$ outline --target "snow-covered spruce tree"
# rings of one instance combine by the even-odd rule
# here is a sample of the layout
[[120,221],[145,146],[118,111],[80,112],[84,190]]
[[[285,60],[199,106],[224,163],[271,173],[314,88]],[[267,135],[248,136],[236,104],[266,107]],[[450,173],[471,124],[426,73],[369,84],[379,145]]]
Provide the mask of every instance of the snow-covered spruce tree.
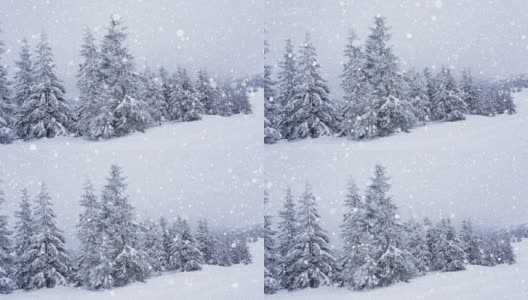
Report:
[[[15,212],[15,222],[14,239],[15,245],[14,249],[15,257],[15,269],[20,271],[24,266],[23,256],[29,247],[32,238],[34,234],[33,223],[33,215],[30,204],[27,189],[23,188],[21,192],[21,198],[19,204],[19,210]],[[22,286],[24,278],[19,272],[15,273],[15,278],[18,287]]]
[[429,271],[429,269],[431,262],[431,254],[427,245],[426,230],[423,223],[412,220],[405,223],[404,226],[406,236],[405,237],[405,249],[407,249],[415,259],[415,265],[418,272],[422,275]]
[[343,70],[341,76],[342,81],[341,86],[344,92],[344,104],[341,108],[340,113],[341,117],[340,130],[340,134],[344,136],[354,136],[355,130],[354,126],[358,117],[364,114],[366,109],[368,108],[368,103],[365,103],[366,78],[363,69],[365,62],[365,56],[362,50],[360,41],[354,30],[350,30],[348,39],[344,53],[346,61],[343,65]]
[[224,267],[231,266],[233,263],[232,254],[231,256],[232,248],[232,243],[227,236],[219,236],[215,241],[215,252],[216,260],[218,261],[218,265]]
[[350,179],[344,205],[344,211],[343,220],[341,226],[341,234],[344,244],[344,253],[341,262],[341,268],[340,279],[347,287],[354,287],[355,279],[353,278],[358,267],[365,263],[364,259],[365,257],[365,249],[362,245],[362,243],[365,239],[363,236],[366,232],[365,206],[359,193],[359,189],[353,180]]
[[479,110],[478,107],[479,97],[477,88],[474,84],[470,68],[463,70],[461,75],[460,86],[461,96],[466,105],[468,114],[477,114]]
[[19,54],[19,59],[15,63],[17,70],[14,76],[14,87],[13,89],[15,94],[13,99],[18,111],[27,100],[31,94],[31,90],[33,85],[33,66],[31,57],[31,53],[29,44],[26,38],[23,38],[21,42],[22,45]]
[[453,121],[464,120],[467,109],[466,104],[460,95],[461,95],[454,78],[449,69],[443,67],[440,73],[437,74],[435,92],[432,101],[432,107],[431,112],[434,119],[444,121]]
[[496,96],[494,103],[495,103],[495,111],[499,114],[512,114],[516,112],[515,103],[514,105],[513,98],[509,89],[502,87],[498,86]]
[[71,269],[71,262],[65,247],[65,240],[61,231],[57,227],[55,223],[56,216],[52,208],[51,199],[47,191],[46,185],[43,183],[40,191],[36,198],[33,218],[31,227],[34,231],[30,239],[28,247],[24,251],[20,258],[20,263],[16,273],[19,280],[19,287],[26,290],[44,288],[52,288],[58,286],[67,285]]
[[215,243],[214,238],[210,235],[208,227],[207,219],[203,218],[198,221],[198,225],[196,235],[197,246],[203,256],[204,263],[211,265],[216,265],[217,263],[215,255]]
[[202,268],[200,264],[203,263],[203,258],[202,254],[198,248],[197,243],[192,234],[189,226],[186,220],[182,220],[181,225],[181,233],[177,242],[180,242],[180,246],[179,248],[181,260],[181,266],[180,267],[181,271],[186,272],[201,270]]
[[12,103],[10,87],[11,83],[8,79],[7,70],[7,66],[4,65],[2,61],[2,56],[5,52],[4,45],[3,41],[0,40],[0,144],[7,144],[11,143],[16,136],[15,132],[14,127],[16,121],[15,114],[15,107]]
[[135,222],[133,208],[129,203],[126,194],[126,187],[125,178],[120,167],[116,165],[112,165],[110,171],[110,175],[107,179],[107,183],[102,192],[101,208],[102,212],[102,236],[104,240],[102,247],[102,254],[104,257],[97,274],[100,282],[106,283],[99,288],[108,288],[114,286],[122,286],[137,281],[143,281],[150,276],[150,267],[146,253],[142,250],[138,236],[138,226]]
[[175,238],[172,234],[172,231],[168,223],[165,218],[161,217],[159,223],[160,223],[162,243],[163,253],[163,268],[167,271],[176,269],[172,267],[172,260],[171,250],[174,237]]
[[169,116],[171,120],[184,121],[191,121],[200,120],[203,112],[203,108],[202,104],[198,98],[196,90],[194,88],[185,68],[178,68],[176,84],[173,84],[168,102],[168,106]]
[[298,224],[297,225],[296,209],[293,195],[292,194],[291,188],[287,187],[286,194],[284,200],[282,204],[282,210],[279,211],[278,214],[280,220],[278,224],[278,250],[280,255],[284,258],[292,250],[294,245],[294,240],[297,234]]
[[151,267],[151,272],[154,274],[158,274],[164,270],[164,253],[162,233],[160,225],[150,219],[143,221],[140,227],[141,227],[141,247],[146,253],[149,260],[149,264]]
[[252,257],[249,251],[249,247],[248,247],[246,238],[242,236],[243,237],[233,237],[231,240],[231,259],[233,264],[242,264],[246,265],[252,263]]
[[425,67],[423,71],[423,77],[426,84],[426,89],[427,97],[429,101],[429,105],[428,108],[430,115],[430,119],[434,119],[433,118],[431,114],[432,107],[432,103],[434,96],[436,88],[436,78],[431,70],[427,67]]
[[268,64],[269,45],[267,40],[264,40],[264,84],[264,142],[267,144],[273,144],[282,137],[279,131],[280,113],[277,95],[275,88],[276,83],[272,78],[272,65]]
[[[14,273],[14,258],[11,253],[13,249],[10,238],[11,233],[8,229],[8,220],[6,215],[0,215],[0,294],[8,294],[17,287],[12,277]],[[5,201],[5,195],[3,191],[0,186],[0,208]],[[2,182],[0,179],[0,185]]]
[[84,33],[83,42],[80,53],[83,60],[79,67],[77,75],[77,86],[80,92],[79,99],[79,104],[77,108],[77,129],[83,135],[93,139],[99,137],[94,133],[98,132],[92,127],[94,118],[96,118],[100,112],[100,107],[106,104],[101,102],[102,98],[102,86],[100,69],[101,61],[101,56],[95,42],[95,38],[89,28],[86,28]]
[[18,135],[25,140],[41,138],[50,138],[68,134],[73,125],[72,113],[64,96],[65,90],[62,82],[55,73],[55,69],[52,51],[46,34],[42,33],[41,38],[37,46],[36,57],[33,67],[34,71],[32,75],[33,83],[30,95],[26,98],[21,107],[17,127]]
[[228,82],[226,82],[221,85],[220,90],[220,95],[218,103],[219,113],[220,116],[224,116],[225,117],[230,116],[234,114],[234,105],[233,101],[234,89]]
[[392,202],[391,197],[387,195],[390,187],[389,178],[386,174],[384,166],[376,165],[371,182],[366,191],[365,198],[365,204],[366,232],[362,244],[365,248],[366,257],[364,259],[364,264],[359,267],[354,275],[354,289],[372,288],[379,286],[384,286],[401,281],[406,281],[413,277],[417,274],[414,257],[405,247],[403,229],[397,213],[397,208]]
[[269,195],[267,189],[264,192],[264,209],[265,213],[264,218],[264,293],[268,294],[272,294],[280,288],[278,277],[279,272],[280,268],[280,257],[277,252],[275,241],[275,236],[276,232],[272,229],[272,217],[269,212]]
[[249,101],[247,86],[245,82],[241,82],[243,83],[238,84],[234,90],[233,98],[234,108],[234,113],[237,114],[241,113],[244,114],[251,114],[252,112],[251,105]]
[[511,236],[506,233],[495,234],[491,239],[491,252],[496,264],[504,264],[502,263],[512,264],[516,262],[516,258],[511,243]]
[[300,139],[309,137],[314,138],[321,136],[334,134],[333,133],[337,125],[336,112],[332,101],[329,96],[329,90],[326,82],[322,77],[319,70],[320,66],[317,59],[316,50],[312,43],[310,35],[307,32],[305,41],[300,50],[297,68],[298,72],[295,88],[295,94],[284,109],[284,115],[282,123],[283,135],[286,139],[291,140]]
[[415,117],[418,124],[423,125],[431,119],[430,105],[430,100],[428,95],[428,91],[427,82],[421,74],[411,69],[405,76],[408,86],[408,95],[410,103],[412,104]]
[[483,265],[483,258],[482,256],[484,252],[481,245],[481,238],[474,233],[472,225],[470,219],[462,220],[462,227],[460,233],[460,237],[462,244],[463,249],[465,253],[467,262],[474,265]]
[[95,190],[90,180],[88,180],[85,185],[83,194],[79,202],[83,210],[79,216],[79,221],[77,226],[78,230],[77,234],[80,244],[80,256],[77,265],[79,270],[77,276],[81,284],[85,286],[89,289],[95,289],[99,288],[100,281],[93,273],[95,268],[101,263],[102,258],[100,253],[103,240],[101,234],[101,206],[95,194]]
[[198,71],[196,83],[196,90],[198,94],[199,99],[202,104],[204,114],[211,115],[218,115],[218,98],[219,96],[216,83],[209,75],[206,69],[202,69]]
[[163,83],[158,74],[154,73],[147,67],[145,71],[141,74],[142,84],[142,89],[141,96],[147,103],[150,109],[150,113],[152,118],[153,125],[160,125],[164,121],[167,114],[167,104],[163,92]]
[[449,219],[443,218],[438,224],[434,233],[431,253],[433,258],[432,269],[447,272],[464,270],[465,253],[462,247],[462,243],[457,235],[457,234]]
[[373,113],[376,120],[374,133],[383,136],[402,131],[407,132],[416,122],[413,109],[401,87],[403,83],[403,79],[399,72],[397,57],[393,54],[392,47],[388,45],[390,37],[389,28],[386,26],[384,17],[376,17],[374,26],[365,43],[365,61],[363,69],[364,74],[368,82],[367,86],[370,90],[366,95],[369,106],[364,113],[356,122],[356,138],[366,138],[371,137],[370,130],[366,132],[364,128],[371,128],[373,125],[366,121],[373,120]]
[[336,268],[336,263],[329,245],[329,239],[326,232],[320,225],[320,217],[317,208],[316,196],[312,193],[310,184],[307,184],[304,192],[299,202],[299,207],[297,217],[299,223],[297,235],[295,237],[293,248],[287,255],[287,268],[284,273],[285,279],[285,288],[292,290],[302,288],[316,288],[322,286],[328,286],[332,284]]
[[[104,86],[105,92],[102,108],[97,116],[102,120],[96,124],[105,127],[105,130],[97,130],[101,132],[108,132],[113,131],[113,135],[120,136],[137,131],[144,131],[151,122],[150,110],[148,105],[145,100],[140,98],[140,94],[138,90],[138,79],[135,72],[134,59],[125,43],[127,35],[125,32],[126,28],[123,24],[121,17],[115,13],[111,18],[107,33],[103,39],[101,49],[101,74]],[[109,122],[112,128],[107,127]],[[107,136],[101,136],[103,139]]]

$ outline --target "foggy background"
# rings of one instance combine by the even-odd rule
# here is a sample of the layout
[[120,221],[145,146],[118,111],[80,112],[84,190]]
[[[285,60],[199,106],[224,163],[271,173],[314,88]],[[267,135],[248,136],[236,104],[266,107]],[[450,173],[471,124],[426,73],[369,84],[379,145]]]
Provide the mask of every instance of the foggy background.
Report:
[[270,40],[272,61],[275,65],[282,56],[285,38],[291,37],[296,47],[303,42],[306,31],[310,31],[319,56],[324,78],[328,80],[333,97],[340,97],[341,93],[339,86],[343,53],[349,29],[353,27],[363,43],[370,32],[374,18],[378,14],[386,17],[392,38],[390,42],[404,69],[413,66],[420,70],[425,66],[444,65],[454,67],[458,76],[461,68],[471,67],[475,77],[490,78],[497,76],[505,76],[528,72],[528,19],[526,15],[528,4],[525,0],[401,0],[395,1],[373,0],[331,0],[327,1],[307,0],[274,0],[267,3],[266,25],[269,32],[265,37]]
[[18,59],[21,38],[27,37],[33,47],[39,39],[41,31],[46,31],[52,46],[59,77],[65,82],[69,99],[77,96],[76,81],[75,77],[80,61],[79,53],[84,29],[87,26],[93,29],[99,43],[106,33],[111,14],[117,13],[122,17],[128,33],[127,43],[136,60],[136,66],[139,70],[145,63],[153,67],[163,65],[174,71],[178,65],[190,68],[194,79],[197,68],[207,67],[211,75],[238,78],[262,72],[262,18],[258,12],[262,10],[263,2],[259,0],[217,0],[213,1],[201,0],[184,1],[170,0],[86,0],[1,0],[2,6],[0,13],[0,40],[4,41],[8,51],[4,56],[9,66],[9,73],[11,77],[15,70],[13,61]]

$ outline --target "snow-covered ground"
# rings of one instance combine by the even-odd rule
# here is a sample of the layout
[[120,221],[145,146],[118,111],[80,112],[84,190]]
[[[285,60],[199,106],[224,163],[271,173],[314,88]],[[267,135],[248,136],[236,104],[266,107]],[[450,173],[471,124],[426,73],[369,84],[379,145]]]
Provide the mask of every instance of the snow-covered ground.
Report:
[[528,183],[528,136],[526,132],[528,125],[528,90],[513,95],[519,113],[512,115],[502,115],[494,117],[470,116],[465,121],[428,124],[428,126],[415,128],[409,133],[400,133],[392,136],[361,142],[341,138],[329,137],[291,142],[284,141],[278,144],[265,146],[265,178],[271,182],[270,194],[272,208],[279,208],[286,186],[291,186],[296,196],[300,195],[307,179],[312,184],[314,192],[320,197],[319,205],[322,223],[332,234],[334,244],[339,243],[339,225],[342,214],[341,209],[348,177],[354,178],[360,187],[365,187],[372,175],[374,164],[380,163],[386,166],[392,182],[391,193],[404,218],[414,215],[419,218],[428,216],[435,220],[442,216],[452,216],[457,223],[464,217],[471,217],[475,226],[500,226],[528,222]]
[[135,206],[138,214],[156,218],[162,215],[169,219],[179,215],[189,218],[193,227],[197,217],[208,216],[211,229],[220,226],[250,225],[262,223],[262,195],[260,187],[262,175],[262,155],[263,93],[260,91],[251,95],[251,101],[254,113],[249,115],[237,115],[230,117],[206,116],[200,121],[170,124],[148,129],[146,133],[137,133],[127,136],[99,142],[89,141],[82,138],[63,137],[28,142],[18,141],[10,145],[0,145],[0,177],[4,182],[3,187],[7,196],[6,206],[9,216],[17,206],[20,188],[28,187],[32,196],[38,191],[38,183],[43,180],[48,184],[58,218],[58,225],[66,231],[67,242],[71,245],[80,208],[78,204],[86,176],[90,176],[99,190],[104,185],[109,172],[110,164],[116,163],[122,166],[129,186],[128,192],[131,204]]
[[229,267],[206,266],[200,271],[185,273],[168,273],[161,276],[149,279],[146,283],[136,283],[120,288],[116,288],[109,291],[100,291],[94,292],[79,288],[62,287],[51,289],[43,289],[29,292],[17,291],[12,294],[0,296],[1,299],[12,300],[102,300],[110,299],[118,300],[170,300],[174,299],[219,300],[232,300],[263,299],[263,239],[257,242],[249,244],[251,253],[253,257],[253,263],[248,265],[237,265]]
[[412,279],[409,283],[399,283],[388,287],[365,291],[353,291],[346,288],[328,288],[308,289],[292,292],[282,291],[266,298],[277,300],[283,299],[324,300],[340,300],[345,299],[366,300],[483,300],[501,299],[506,300],[513,300],[528,299],[528,239],[521,242],[513,244],[518,262],[512,265],[501,265],[494,267],[470,266],[465,271],[445,273],[432,273],[426,276]]

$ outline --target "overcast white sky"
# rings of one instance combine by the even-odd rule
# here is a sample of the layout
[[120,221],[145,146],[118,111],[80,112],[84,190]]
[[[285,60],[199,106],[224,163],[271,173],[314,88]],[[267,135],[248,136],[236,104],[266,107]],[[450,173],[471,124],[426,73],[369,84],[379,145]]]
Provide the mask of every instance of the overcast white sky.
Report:
[[337,89],[347,34],[350,28],[355,28],[362,40],[366,39],[372,25],[374,16],[379,14],[386,17],[391,30],[394,49],[401,59],[402,63],[422,68],[427,65],[450,65],[457,68],[468,66],[476,73],[491,77],[528,72],[528,19],[526,15],[528,4],[526,0],[402,0],[395,1],[376,0],[273,0],[268,2],[267,9],[273,13],[266,14],[267,24],[269,31],[268,38],[271,42],[272,56],[276,61],[282,54],[284,39],[291,37],[296,45],[300,44],[304,38],[304,32],[310,31],[319,54],[322,69],[335,93],[340,93]]
[[[122,16],[129,32],[128,43],[139,67],[146,62],[153,66],[162,64],[174,69],[178,64],[189,67],[208,67],[211,73],[230,74],[234,77],[251,75],[262,72],[262,14],[263,0],[217,0],[213,1],[201,0],[184,1],[176,0],[89,0],[1,0],[0,27],[4,31],[0,36],[10,51],[7,55],[7,60],[13,73],[12,61],[18,58],[19,41],[26,36],[34,45],[42,31],[46,31],[50,38],[55,56],[58,73],[65,82],[70,95],[76,95],[74,74],[77,72],[83,28],[87,26],[97,30],[96,34],[99,39],[104,35],[111,14],[117,13]],[[183,36],[178,36],[178,30],[183,31]]]

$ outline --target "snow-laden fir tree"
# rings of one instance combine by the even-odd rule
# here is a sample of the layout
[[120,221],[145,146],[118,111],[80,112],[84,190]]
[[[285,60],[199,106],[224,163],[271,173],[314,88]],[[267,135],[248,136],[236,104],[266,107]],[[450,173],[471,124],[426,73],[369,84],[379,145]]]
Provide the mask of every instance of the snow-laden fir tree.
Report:
[[159,222],[161,231],[162,244],[163,252],[163,266],[166,271],[172,270],[176,269],[172,267],[172,260],[171,250],[174,237],[173,238],[172,232],[166,219],[162,217],[161,217]]
[[231,260],[233,264],[242,264],[246,265],[252,263],[252,257],[250,253],[246,238],[244,237],[235,237],[231,239]]
[[496,264],[504,264],[502,263],[512,264],[516,262],[516,257],[513,251],[513,248],[511,244],[511,236],[506,233],[497,234],[491,238],[491,251],[495,260]]
[[211,265],[216,265],[217,263],[215,255],[215,243],[214,238],[210,235],[208,227],[208,223],[206,218],[201,218],[203,219],[199,219],[198,224],[196,235],[197,246],[203,256],[204,263]]
[[280,257],[277,252],[275,241],[275,236],[276,232],[272,229],[272,217],[269,212],[269,195],[267,189],[264,192],[264,209],[265,213],[264,218],[264,293],[268,294],[272,294],[280,288],[278,277],[279,272],[280,268]]
[[50,288],[67,285],[71,269],[71,262],[65,247],[65,240],[63,236],[62,231],[57,228],[55,221],[56,216],[53,210],[51,200],[45,184],[43,183],[40,191],[36,198],[32,223],[32,227],[34,231],[28,246],[23,252],[20,258],[19,268],[17,270],[17,277],[20,281],[19,287],[26,290],[44,288]]
[[291,39],[286,39],[285,42],[283,57],[279,63],[278,82],[277,94],[279,107],[279,114],[292,101],[295,95],[295,89],[297,85],[296,81],[298,78],[297,62],[296,57],[292,43]]
[[173,84],[168,102],[168,106],[169,116],[171,120],[186,121],[191,121],[200,120],[203,112],[203,106],[199,99],[185,68],[178,68],[176,84]]
[[515,103],[514,105],[513,98],[509,89],[500,86],[495,89],[497,90],[494,103],[495,103],[495,111],[499,114],[512,114],[516,112]]
[[8,79],[7,66],[3,64],[2,60],[2,56],[5,52],[4,45],[3,41],[0,40],[0,144],[9,144],[16,137],[14,128],[16,120],[15,117],[15,107],[12,102],[11,95],[10,87],[11,83]]
[[287,263],[285,273],[285,288],[291,290],[303,288],[316,288],[322,286],[328,286],[332,284],[336,268],[336,263],[329,245],[329,239],[326,232],[320,225],[320,218],[317,207],[317,201],[315,196],[312,192],[311,187],[308,183],[300,200],[297,217],[299,223],[297,235],[295,236],[293,248],[289,252],[286,257]]
[[364,263],[365,253],[364,255],[365,247],[361,244],[365,239],[363,236],[366,232],[365,206],[359,193],[359,189],[353,180],[350,180],[348,185],[347,192],[344,204],[344,211],[343,220],[341,226],[341,234],[344,244],[344,252],[341,263],[341,268],[340,279],[347,287],[354,287],[354,276],[357,269],[360,266]]
[[473,82],[472,74],[470,69],[464,69],[461,75],[460,86],[461,96],[466,105],[468,114],[477,114],[479,111],[479,96],[477,88]]
[[97,274],[100,282],[105,283],[100,288],[108,288],[112,286],[122,286],[135,281],[143,281],[150,276],[150,267],[146,253],[142,250],[138,235],[138,225],[135,223],[134,210],[130,204],[126,195],[126,187],[125,178],[120,167],[112,164],[109,176],[103,190],[101,203],[102,217],[102,232],[103,244],[101,248],[103,260]]
[[163,92],[163,84],[158,74],[151,71],[150,68],[146,68],[146,70],[142,74],[142,97],[147,103],[150,109],[150,115],[151,115],[153,124],[159,125],[166,120],[167,112],[167,104]]
[[430,104],[430,100],[428,95],[428,91],[427,82],[423,76],[419,73],[412,70],[406,73],[405,78],[407,82],[408,88],[408,93],[409,101],[413,107],[413,111],[416,118],[417,124],[423,125],[431,119]]
[[233,97],[234,109],[234,113],[236,114],[240,113],[245,114],[251,114],[252,112],[251,105],[249,101],[248,91],[247,89],[247,85],[245,82],[241,82],[243,83],[238,84],[236,88],[235,87]]
[[264,138],[264,142],[267,144],[272,144],[282,137],[279,131],[280,113],[277,95],[275,88],[276,83],[272,78],[272,65],[268,64],[269,46],[268,41],[264,39],[264,62],[265,60],[264,69]]
[[216,251],[215,252],[216,260],[218,261],[218,265],[221,266],[225,267],[230,266],[233,264],[232,253],[231,255],[232,250],[232,246],[233,244],[227,236],[220,236],[219,238],[215,240],[215,247]]
[[79,67],[77,75],[77,86],[80,92],[79,99],[79,104],[77,110],[77,128],[83,135],[93,139],[97,137],[98,130],[93,130],[93,120],[100,112],[100,107],[105,103],[101,103],[102,97],[102,86],[100,69],[101,63],[101,57],[95,42],[95,38],[89,28],[86,28],[84,33],[83,42],[80,53],[83,60]]
[[94,274],[94,270],[101,262],[102,257],[100,253],[102,244],[101,227],[101,206],[95,193],[95,190],[90,180],[87,180],[79,203],[83,210],[79,216],[78,229],[77,236],[80,243],[80,259],[77,265],[79,270],[77,276],[81,284],[85,286],[89,289],[96,289],[100,288],[100,281]]
[[206,69],[199,69],[196,82],[196,90],[198,94],[199,99],[202,104],[204,114],[211,115],[218,115],[218,100],[219,94],[217,88],[217,84],[209,75]]
[[412,220],[405,223],[404,226],[406,236],[405,239],[405,247],[411,254],[415,260],[415,265],[417,270],[420,274],[424,274],[429,271],[429,267],[431,262],[431,254],[429,248],[427,244],[426,231],[423,223]]
[[282,204],[282,209],[278,213],[279,218],[278,227],[278,251],[281,257],[286,257],[289,252],[293,249],[294,244],[294,240],[297,234],[298,225],[297,222],[296,210],[294,198],[292,194],[291,188],[287,188],[286,193],[284,200]]
[[447,272],[464,270],[465,255],[464,250],[462,247],[462,243],[449,219],[443,218],[436,227],[433,238],[431,253],[433,258],[432,269]]
[[474,233],[471,221],[472,220],[468,219],[462,221],[462,225],[460,233],[460,239],[462,243],[462,247],[465,253],[467,262],[474,265],[483,265],[483,251],[480,240],[481,240],[479,236]]
[[33,81],[31,92],[21,105],[19,118],[17,121],[17,127],[18,135],[25,140],[40,138],[51,138],[56,136],[67,135],[70,129],[73,125],[72,113],[65,98],[65,89],[61,80],[56,76],[52,50],[46,34],[42,33],[41,38],[37,46],[36,53],[36,57],[33,66],[34,71],[32,75]]
[[[370,89],[366,96],[368,101],[370,102],[369,107],[357,121],[356,130],[356,137],[361,138],[368,138],[372,133],[375,133],[382,136],[401,131],[408,131],[416,122],[412,106],[408,101],[405,94],[402,90],[403,79],[399,71],[397,59],[393,52],[392,47],[388,45],[390,39],[389,28],[386,26],[384,17],[376,17],[374,26],[365,43],[365,61],[363,69],[364,75],[368,80],[367,89]],[[375,131],[370,133],[372,125],[369,121],[373,120],[372,116],[373,112],[369,110],[374,110],[376,116]],[[366,133],[364,128],[369,129]]]
[[[8,230],[8,220],[6,215],[0,215],[0,294],[8,294],[17,287],[12,277],[14,273],[14,257],[12,256],[12,252],[13,248],[10,239],[11,231]],[[4,204],[5,200],[5,195],[3,190],[0,186],[0,207]],[[0,185],[2,182],[0,179]]]
[[164,266],[165,263],[164,258],[164,252],[162,232],[160,225],[149,219],[141,223],[141,247],[145,252],[149,260],[149,264],[151,267],[151,273],[156,274],[160,274],[160,272],[165,271]]
[[[29,196],[26,188],[21,190],[21,197],[19,203],[19,209],[15,213],[14,240],[15,266],[17,271],[24,267],[24,263],[23,256],[25,252],[29,248],[31,240],[34,234],[33,221],[33,214],[31,209]],[[21,287],[25,278],[18,271],[15,275],[15,279],[18,287]]]
[[102,120],[96,124],[102,126],[107,126],[111,123],[111,128],[98,131],[111,132],[118,137],[132,132],[145,130],[151,122],[150,110],[148,104],[141,98],[138,89],[138,80],[135,69],[134,59],[125,43],[127,36],[125,27],[120,16],[115,13],[111,18],[107,33],[103,39],[101,49],[101,71],[105,92],[103,103],[98,117]]
[[464,120],[467,109],[466,103],[464,101],[461,97],[461,93],[456,83],[455,79],[451,73],[450,69],[443,67],[440,73],[437,74],[435,89],[435,92],[432,99],[431,111],[432,115],[435,120],[452,121]]
[[175,242],[181,244],[178,248],[180,257],[180,270],[184,272],[195,271],[203,269],[200,264],[203,263],[203,258],[202,254],[198,248],[197,243],[192,234],[189,226],[186,220],[181,220],[179,239]]
[[366,78],[363,69],[365,62],[365,58],[359,38],[354,30],[350,30],[349,35],[344,53],[346,60],[343,65],[343,70],[341,76],[342,81],[341,86],[344,92],[344,103],[340,111],[341,117],[340,134],[344,136],[354,136],[355,129],[354,126],[358,117],[364,114],[365,110],[368,106],[368,103],[365,103]]
[[353,286],[355,289],[372,288],[380,286],[385,286],[402,281],[406,281],[415,276],[417,272],[415,265],[415,260],[411,253],[406,249],[405,244],[403,229],[397,213],[397,208],[392,202],[391,197],[387,195],[390,187],[389,180],[384,167],[380,165],[376,165],[371,182],[366,191],[365,200],[366,233],[361,244],[366,249],[362,252],[366,255],[363,259],[364,263],[359,267],[354,275],[354,282]]
[[432,101],[434,97],[436,86],[436,78],[433,73],[429,67],[425,67],[423,71],[423,77],[425,81],[426,85],[426,89],[427,97],[429,100],[429,112],[431,111]]
[[30,48],[29,44],[26,38],[23,38],[21,42],[21,48],[19,54],[19,59],[15,63],[16,67],[16,72],[14,76],[14,103],[19,110],[27,100],[31,94],[33,83],[33,67]]
[[281,127],[284,132],[283,136],[287,139],[292,140],[305,138],[309,137],[314,138],[321,136],[334,134],[333,133],[337,125],[336,113],[334,105],[329,95],[329,89],[326,82],[322,77],[320,73],[320,67],[317,57],[316,50],[312,43],[310,35],[307,32],[305,41],[300,50],[297,68],[298,72],[295,88],[295,93],[293,97],[284,108],[284,116]]

